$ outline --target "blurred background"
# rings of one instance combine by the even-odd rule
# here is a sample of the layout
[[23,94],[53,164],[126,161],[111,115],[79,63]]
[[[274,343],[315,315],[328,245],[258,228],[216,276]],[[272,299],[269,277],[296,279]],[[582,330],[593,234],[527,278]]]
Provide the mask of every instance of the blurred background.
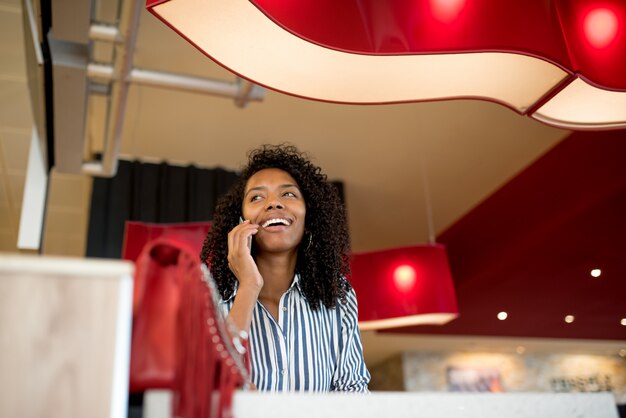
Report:
[[[365,355],[373,376],[372,389],[419,391],[469,390],[570,392],[583,391],[613,391],[619,404],[626,400],[626,130],[574,132],[548,126],[494,103],[477,99],[383,105],[350,105],[316,102],[261,88],[255,90],[262,98],[239,107],[232,98],[142,84],[130,84],[121,130],[120,159],[126,161],[237,171],[245,161],[247,151],[262,144],[290,142],[309,154],[331,179],[342,184],[354,252],[371,251],[435,242],[446,245],[461,317],[443,326],[418,326],[362,333]],[[0,0],[0,251],[83,257],[87,254],[93,178],[86,174],[61,172],[55,167],[50,173],[40,250],[19,249],[17,245],[32,129],[35,124],[29,91],[23,5],[17,0]],[[237,84],[237,76],[217,65],[149,13],[141,11],[133,60],[135,68],[202,78]],[[91,156],[104,152],[103,128],[109,99],[105,92],[92,90],[86,104],[85,145],[79,152]],[[116,22],[119,11],[117,1],[95,1],[91,19],[104,24]],[[111,43],[92,41],[89,54],[94,63],[115,60]]]

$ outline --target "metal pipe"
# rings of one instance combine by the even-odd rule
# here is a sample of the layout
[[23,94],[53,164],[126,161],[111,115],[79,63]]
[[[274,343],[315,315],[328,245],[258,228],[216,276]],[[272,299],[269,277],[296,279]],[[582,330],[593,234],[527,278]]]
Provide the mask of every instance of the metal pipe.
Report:
[[89,29],[89,39],[95,41],[101,41],[117,43],[122,43],[123,39],[118,28],[114,26],[107,25],[101,24],[92,24]]
[[116,71],[118,75],[112,87],[111,96],[111,105],[105,133],[104,149],[101,161],[88,161],[83,164],[83,172],[92,175],[110,177],[116,175],[119,150],[121,145],[121,135],[124,121],[129,85],[128,79],[133,65],[133,59],[138,31],[140,15],[143,8],[143,2],[139,1],[126,0],[121,3],[123,8],[121,15],[120,24],[124,41],[117,45],[119,60],[116,60]]
[[[238,78],[238,95],[235,99],[235,103],[238,107],[242,108],[246,107],[249,101],[256,99],[256,95],[259,90],[255,89],[255,85],[251,82],[242,78]],[[264,91],[261,90],[261,99],[263,96]]]
[[214,94],[225,97],[235,97],[238,93],[237,85],[235,83],[206,79],[198,77],[188,76],[161,72],[139,69],[132,69],[130,79],[134,83],[143,85],[170,88],[179,90]]
[[[244,107],[247,102],[252,101],[261,101],[264,97],[264,90],[261,88],[255,88],[254,84],[246,80],[244,83],[240,82],[230,82],[185,75],[135,68],[130,71],[127,81],[133,84],[156,87],[166,88],[185,91],[208,94],[235,99],[238,106]],[[90,63],[87,67],[87,74],[90,80],[95,81],[110,81],[114,79],[114,71],[113,67],[109,65]]]
[[92,81],[112,81],[110,108],[106,126],[103,155],[101,161],[87,161],[82,164],[82,171],[90,175],[111,177],[116,173],[129,86],[131,83],[204,93],[225,97],[234,98],[237,106],[244,107],[250,100],[261,101],[265,95],[263,89],[246,80],[235,82],[220,81],[191,76],[133,68],[133,59],[138,31],[140,14],[143,8],[143,1],[124,0],[120,26],[123,30],[122,34],[119,28],[98,24],[90,26],[89,35],[90,39],[112,42],[116,44],[118,58],[114,66],[91,63],[87,65],[87,76]]
[[92,81],[110,81],[114,79],[114,70],[112,66],[103,64],[89,63],[87,66],[87,77]]
[[[135,84],[166,88],[208,94],[235,99],[241,97],[241,84],[236,82],[230,82],[185,75],[176,74],[142,69],[132,69],[130,76],[130,81]],[[257,90],[253,93],[246,94],[247,100],[254,100],[259,101],[263,99],[264,95],[264,90]]]

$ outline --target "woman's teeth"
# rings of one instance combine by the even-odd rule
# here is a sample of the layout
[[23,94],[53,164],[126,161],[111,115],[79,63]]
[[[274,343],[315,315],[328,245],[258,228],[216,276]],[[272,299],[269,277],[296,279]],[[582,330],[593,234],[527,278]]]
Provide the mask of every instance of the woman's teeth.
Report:
[[273,218],[275,219],[270,219],[263,223],[262,226],[264,228],[277,224],[288,226],[290,225],[290,223],[287,219],[279,218]]

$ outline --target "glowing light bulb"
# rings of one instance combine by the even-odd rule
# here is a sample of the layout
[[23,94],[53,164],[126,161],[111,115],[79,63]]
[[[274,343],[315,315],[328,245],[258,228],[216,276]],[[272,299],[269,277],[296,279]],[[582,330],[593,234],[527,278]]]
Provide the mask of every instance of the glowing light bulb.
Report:
[[507,312],[502,311],[497,314],[497,318],[500,320],[506,320],[508,316]]
[[573,323],[575,319],[576,318],[572,315],[566,315],[564,319],[565,322],[569,324],[569,323]]
[[611,10],[604,8],[598,8],[591,11],[585,16],[583,25],[584,29],[584,33],[591,45],[597,48],[603,48],[607,46],[616,38],[618,31],[618,20],[616,14]]
[[408,265],[401,265],[394,270],[393,277],[394,283],[398,290],[405,292],[410,290],[414,287],[416,280],[416,273],[414,268]]
[[465,0],[431,0],[431,6],[433,15],[438,21],[446,23],[450,23],[457,19],[465,4]]
[[622,318],[620,323],[621,323],[622,326],[626,326],[626,318]]
[[590,275],[595,278],[599,277],[601,274],[602,273],[600,269],[592,269]]

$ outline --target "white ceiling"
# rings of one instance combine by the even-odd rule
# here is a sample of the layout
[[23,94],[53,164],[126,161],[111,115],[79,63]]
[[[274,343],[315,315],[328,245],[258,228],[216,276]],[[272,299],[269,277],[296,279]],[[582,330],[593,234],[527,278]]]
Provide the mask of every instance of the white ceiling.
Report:
[[[152,87],[131,86],[121,152],[130,157],[158,159],[235,169],[244,161],[246,151],[262,143],[291,141],[310,153],[332,179],[344,180],[354,249],[358,251],[425,242],[429,237],[422,172],[426,174],[436,231],[441,231],[566,135],[566,131],[545,126],[498,105],[482,101],[458,101],[387,105],[342,105],[309,101],[269,91],[263,103],[250,103],[246,109],[237,108],[230,99]],[[1,249],[14,250],[31,124],[24,66],[19,0],[0,0],[1,63],[0,137],[2,144],[2,198]],[[134,62],[138,68],[187,74],[233,81],[235,77],[209,60],[150,14],[144,11],[141,20]],[[84,247],[85,214],[90,182],[81,176],[53,175],[46,232],[45,252],[80,255]]]
[[[244,110],[235,107],[231,100],[191,93],[136,86],[130,90],[127,118],[122,144],[122,153],[132,156],[192,162],[207,166],[220,165],[236,169],[243,161],[247,150],[262,143],[288,141],[311,153],[331,178],[344,180],[354,249],[358,251],[418,243],[428,241],[428,230],[422,172],[426,172],[436,231],[442,230],[565,136],[568,132],[552,128],[520,116],[506,108],[485,101],[463,101],[384,105],[342,105],[309,101],[270,91],[263,103],[252,103]],[[150,14],[143,12],[135,56],[135,67],[231,80],[235,77],[213,63]]]
[[[251,103],[244,109],[237,108],[231,100],[194,93],[139,86],[131,86],[121,152],[132,158],[153,159],[237,169],[244,161],[246,151],[262,143],[292,142],[309,153],[330,177],[344,182],[354,251],[367,250],[427,242],[429,234],[426,212],[429,198],[436,232],[442,231],[566,136],[569,132],[546,126],[494,103],[468,100],[390,105],[342,105],[309,101],[270,91],[263,102]],[[17,233],[32,121],[25,72],[20,0],[0,0],[0,251],[16,252]],[[86,176],[52,173],[43,253],[82,256],[84,252],[91,180]],[[141,19],[134,67],[201,76],[233,81],[235,76],[213,63],[154,17],[144,12]]]

